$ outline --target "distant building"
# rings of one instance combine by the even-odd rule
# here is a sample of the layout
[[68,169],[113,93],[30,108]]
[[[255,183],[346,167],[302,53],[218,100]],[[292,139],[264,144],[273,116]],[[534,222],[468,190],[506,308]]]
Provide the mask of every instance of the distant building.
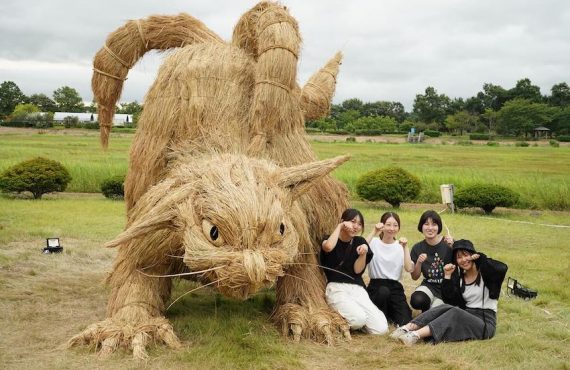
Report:
[[[64,118],[69,116],[73,117],[77,117],[80,122],[93,122],[98,121],[98,113],[83,113],[61,112],[55,112],[53,117],[54,122],[63,122]],[[119,126],[117,127],[125,126],[125,124],[133,123],[133,114],[115,114],[113,118],[113,126]]]

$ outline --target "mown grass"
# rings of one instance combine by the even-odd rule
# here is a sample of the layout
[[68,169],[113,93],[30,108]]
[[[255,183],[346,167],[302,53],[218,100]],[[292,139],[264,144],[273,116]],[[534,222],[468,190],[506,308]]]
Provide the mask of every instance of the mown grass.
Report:
[[[312,146],[320,158],[327,158],[342,154],[352,154],[352,160],[335,171],[334,176],[346,183],[354,196],[357,178],[367,171],[383,166],[394,165],[402,167],[419,177],[422,183],[422,191],[416,202],[437,203],[441,200],[439,188],[441,184],[453,183],[457,188],[479,182],[489,182],[505,186],[519,193],[521,197],[516,207],[521,208],[560,210],[570,210],[570,146],[555,148],[550,146],[530,147],[471,145],[472,146],[426,144],[340,143],[312,142]],[[126,173],[128,162],[128,151],[133,135],[128,133],[112,134],[109,149],[106,153],[100,148],[97,132],[89,131],[62,130],[4,134],[0,134],[0,171],[21,161],[37,156],[44,156],[61,162],[69,169],[73,178],[66,191],[73,192],[100,192],[101,182],[112,176]]]
[[[64,350],[60,345],[92,323],[104,319],[108,291],[101,282],[112,265],[115,251],[101,248],[102,243],[119,234],[125,222],[124,202],[108,200],[99,195],[81,195],[50,196],[39,201],[0,196],[0,310],[0,364],[7,369],[48,368],[74,369],[79,368],[155,369],[186,368],[216,369],[225,368],[294,369],[356,368],[367,369],[386,368],[497,369],[526,368],[562,369],[570,367],[570,292],[567,287],[570,280],[568,261],[570,257],[570,214],[566,212],[543,212],[499,209],[491,218],[474,212],[459,214],[443,214],[445,223],[455,238],[470,238],[478,249],[507,263],[510,275],[540,292],[537,300],[525,301],[503,295],[500,301],[497,336],[491,340],[433,345],[423,344],[409,348],[390,342],[388,338],[355,334],[351,342],[339,342],[334,348],[307,341],[296,344],[282,338],[268,319],[274,297],[272,291],[263,292],[244,302],[228,299],[207,288],[191,293],[172,306],[167,315],[185,344],[183,349],[175,351],[161,346],[152,346],[148,363],[135,363],[127,351],[122,351],[106,359],[99,359],[91,349]],[[406,205],[399,211],[402,221],[402,234],[413,243],[421,238],[416,228],[419,216],[428,205]],[[385,209],[384,204],[369,204],[355,201],[353,205],[364,211],[367,231]],[[41,255],[40,250],[46,237],[60,236],[65,249],[62,255]],[[195,287],[195,282],[180,281],[175,284],[172,299]],[[407,276],[403,282],[409,292],[415,285]]]

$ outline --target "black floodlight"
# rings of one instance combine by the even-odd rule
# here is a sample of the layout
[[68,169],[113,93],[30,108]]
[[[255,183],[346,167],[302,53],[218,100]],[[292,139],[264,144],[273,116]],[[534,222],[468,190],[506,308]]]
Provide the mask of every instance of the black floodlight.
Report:
[[63,251],[63,247],[61,246],[59,238],[55,237],[53,238],[47,238],[46,241],[46,246],[43,250],[43,253],[49,254],[52,253],[59,253]]
[[526,300],[536,298],[537,294],[538,294],[536,290],[532,290],[525,287],[521,284],[515,279],[508,277],[507,286],[507,294],[516,296],[522,298]]

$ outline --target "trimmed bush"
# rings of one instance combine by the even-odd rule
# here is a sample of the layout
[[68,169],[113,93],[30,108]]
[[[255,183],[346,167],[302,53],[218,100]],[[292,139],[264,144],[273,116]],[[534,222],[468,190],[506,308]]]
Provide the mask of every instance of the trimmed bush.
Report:
[[63,124],[65,128],[74,128],[79,126],[79,120],[77,116],[65,116],[63,120]]
[[469,135],[469,140],[491,140],[492,138],[492,136],[488,134],[477,133],[473,133]]
[[496,207],[510,207],[517,203],[520,195],[510,189],[503,186],[492,184],[475,184],[459,189],[454,196],[455,205],[460,208],[473,207],[482,208],[486,214],[490,214]]
[[28,191],[32,193],[35,199],[40,199],[43,194],[53,192],[60,192],[64,191],[71,180],[71,176],[65,167],[58,162],[40,157],[19,163],[7,169],[0,177],[0,189],[6,192],[21,192]]
[[517,141],[515,144],[516,147],[527,147],[531,145],[528,142],[524,141]]
[[421,188],[421,183],[418,177],[415,176],[403,169],[398,167],[388,167],[371,171],[364,174],[357,180],[356,187],[357,194],[363,199],[371,201],[383,200],[391,204],[393,208],[398,208],[402,202],[410,201],[414,199],[419,195]]
[[560,146],[558,141],[556,140],[551,140],[553,139],[549,140],[549,143],[551,147],[556,147],[556,148]]
[[120,199],[124,198],[124,187],[125,175],[115,176],[110,178],[103,181],[101,186],[101,190],[103,194],[106,198],[115,199]]
[[431,137],[439,137],[441,134],[441,132],[434,130],[425,130],[424,133],[424,135]]
[[346,138],[346,142],[356,142],[356,138],[352,136]]
[[560,142],[570,142],[570,135],[559,135],[561,136],[557,136],[557,140]]
[[498,142],[494,141],[489,141],[485,144],[488,146],[490,146],[497,147],[501,145]]

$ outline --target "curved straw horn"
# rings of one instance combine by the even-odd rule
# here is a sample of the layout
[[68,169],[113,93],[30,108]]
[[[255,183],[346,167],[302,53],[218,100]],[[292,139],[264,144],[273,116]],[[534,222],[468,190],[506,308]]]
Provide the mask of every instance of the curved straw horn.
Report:
[[305,120],[315,120],[327,116],[330,111],[332,98],[334,94],[336,86],[336,79],[342,59],[342,52],[337,52],[335,56],[327,62],[325,66],[311,76],[307,83],[303,86],[300,103]]
[[103,147],[107,148],[109,135],[115,110],[115,106],[122,92],[123,84],[128,72],[145,53],[150,50],[165,50],[196,43],[211,42],[223,42],[221,38],[205,26],[202,22],[187,14],[180,14],[173,16],[152,16],[146,19],[128,21],[127,23],[110,34],[107,39],[104,46],[95,55],[93,66],[92,89],[98,106],[101,142]]

